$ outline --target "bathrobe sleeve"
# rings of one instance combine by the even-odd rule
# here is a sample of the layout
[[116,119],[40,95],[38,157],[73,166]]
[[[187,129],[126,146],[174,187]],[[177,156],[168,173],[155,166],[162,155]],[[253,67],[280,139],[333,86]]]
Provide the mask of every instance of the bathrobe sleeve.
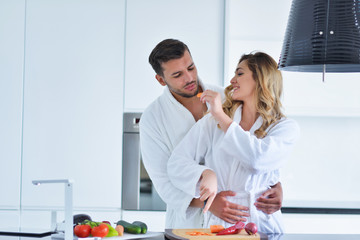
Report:
[[284,164],[297,139],[298,139],[300,132],[298,124],[293,120],[284,118],[269,130],[268,134],[264,138],[260,139],[246,130],[245,132],[238,123],[233,122],[228,129],[221,144],[221,149],[231,156],[240,161],[251,170],[257,173],[262,173],[272,171],[281,168]]
[[182,212],[186,212],[193,197],[193,196],[182,191],[174,186],[169,179],[167,171],[167,163],[171,154],[171,150],[168,143],[164,139],[162,133],[163,129],[160,125],[161,119],[157,116],[144,113],[142,116],[140,123],[140,143],[143,162],[146,169],[152,181],[157,192],[165,203],[172,208],[182,209]]
[[171,181],[175,186],[188,194],[197,198],[199,195],[198,182],[203,171],[211,168],[202,165],[205,161],[207,155],[211,147],[211,136],[212,134],[210,114],[208,114],[195,124],[174,150],[168,162],[168,173]]

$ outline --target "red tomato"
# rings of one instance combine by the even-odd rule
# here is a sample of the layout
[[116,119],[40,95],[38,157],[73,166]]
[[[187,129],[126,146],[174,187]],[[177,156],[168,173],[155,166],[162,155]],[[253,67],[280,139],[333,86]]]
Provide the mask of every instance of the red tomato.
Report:
[[100,224],[99,226],[93,227],[91,231],[91,235],[95,237],[104,237],[108,234],[109,230],[109,227],[104,223]]
[[89,236],[91,231],[91,227],[88,225],[76,225],[74,229],[74,233],[77,237],[84,238],[88,237]]

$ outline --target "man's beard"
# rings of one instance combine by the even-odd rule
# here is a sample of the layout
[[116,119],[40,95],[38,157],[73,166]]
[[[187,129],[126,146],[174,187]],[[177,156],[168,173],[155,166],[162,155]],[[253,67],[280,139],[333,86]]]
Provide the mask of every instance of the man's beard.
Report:
[[187,86],[192,84],[195,83],[197,84],[197,88],[195,92],[193,94],[189,94],[181,92],[178,90],[172,88],[171,86],[167,85],[170,91],[173,92],[182,97],[189,98],[193,97],[197,95],[199,91],[199,82],[197,81],[193,81],[189,83],[188,83],[183,87],[185,88]]

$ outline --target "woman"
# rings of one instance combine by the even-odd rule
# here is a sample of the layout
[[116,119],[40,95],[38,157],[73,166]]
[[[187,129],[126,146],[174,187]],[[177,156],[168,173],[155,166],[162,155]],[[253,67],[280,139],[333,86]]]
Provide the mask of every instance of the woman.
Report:
[[249,222],[254,222],[258,225],[259,231],[269,233],[282,233],[283,229],[280,211],[270,215],[257,210],[254,205],[255,199],[271,186],[279,182],[280,176],[279,170],[284,164],[299,134],[299,128],[296,122],[285,117],[281,111],[282,76],[275,61],[268,55],[262,52],[258,52],[253,54],[243,55],[238,64],[230,85],[225,89],[226,99],[222,105],[220,94],[209,90],[205,91],[201,97],[201,101],[206,102],[210,105],[210,113],[203,117],[189,132],[176,148],[168,162],[168,174],[174,185],[185,192],[193,195],[203,201],[207,199],[204,209],[204,228],[214,224],[221,224],[228,228],[228,223],[207,212],[215,196],[218,191],[231,190],[237,193],[230,201],[249,207]]

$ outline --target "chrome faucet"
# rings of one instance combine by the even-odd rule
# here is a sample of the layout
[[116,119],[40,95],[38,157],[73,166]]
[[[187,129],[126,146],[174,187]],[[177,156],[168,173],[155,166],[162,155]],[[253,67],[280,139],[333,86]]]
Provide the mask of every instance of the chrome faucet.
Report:
[[34,180],[31,182],[35,185],[38,185],[52,183],[64,183],[65,187],[65,233],[64,240],[73,240],[73,180],[65,179],[58,179],[56,180]]

